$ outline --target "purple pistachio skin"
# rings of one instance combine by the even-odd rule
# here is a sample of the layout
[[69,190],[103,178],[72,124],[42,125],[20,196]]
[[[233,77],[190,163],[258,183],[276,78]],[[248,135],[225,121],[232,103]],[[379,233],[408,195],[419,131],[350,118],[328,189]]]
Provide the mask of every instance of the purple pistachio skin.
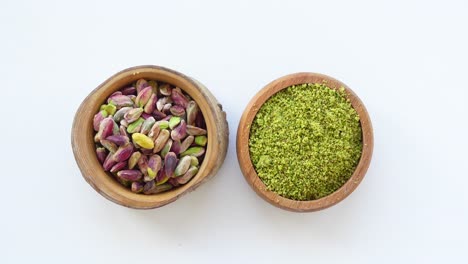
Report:
[[169,84],[163,84],[159,87],[160,89],[160,93],[165,96],[170,96],[172,92],[172,90]]
[[162,166],[162,160],[160,156],[158,155],[153,155],[149,158],[148,163],[148,167],[146,175],[145,173],[144,181],[146,182],[154,180]]
[[117,173],[117,176],[125,180],[132,181],[137,181],[141,179],[143,175],[142,174],[139,170],[122,170]]
[[173,177],[175,168],[176,168],[177,162],[177,157],[175,153],[171,152],[168,152],[164,159],[164,169],[165,173],[169,178]]
[[141,153],[145,155],[149,155],[153,154],[153,150],[151,149],[146,149],[142,148],[141,150],[140,148]]
[[93,121],[93,128],[96,132],[99,131],[100,124],[107,116],[107,112],[103,110],[101,110],[94,116]]
[[101,139],[100,141],[101,145],[109,151],[109,152],[114,153],[117,151],[117,145],[110,141],[106,139]]
[[178,179],[176,178],[170,178],[168,181],[168,183],[172,185],[174,187],[176,187],[180,185],[178,182]]
[[164,183],[168,181],[171,178],[167,175],[166,174],[164,168],[160,170],[155,180],[156,180],[156,184],[159,185]]
[[106,159],[107,155],[107,152],[105,148],[101,147],[100,147],[96,149],[96,153],[99,161],[102,165]]
[[173,152],[177,155],[182,151],[180,151],[181,149],[181,144],[180,140],[174,140],[172,143],[172,145],[170,151]]
[[103,164],[103,167],[104,171],[110,171],[111,168],[117,163],[113,158],[113,154],[111,153],[109,153],[105,160]]
[[150,85],[148,83],[145,79],[139,79],[136,83],[135,85],[137,93],[140,93],[142,89]]
[[131,107],[123,107],[121,108],[115,113],[113,117],[114,121],[119,122],[123,119],[126,113],[132,109],[134,109]]
[[202,114],[201,111],[199,111],[196,118],[195,122],[195,126],[201,128],[206,128],[206,124]]
[[170,115],[168,115],[162,119],[160,120],[163,121],[168,121],[174,116]]
[[134,150],[134,149],[133,145],[129,143],[130,144],[128,144],[124,146],[120,146],[116,152],[114,153],[113,158],[115,162],[119,162],[124,161],[129,159],[132,154]]
[[159,185],[157,184],[152,188],[145,193],[146,194],[155,194],[164,192],[169,190],[173,188],[173,186],[172,185],[168,183],[164,183]]
[[100,125],[100,131],[102,126],[102,130],[101,139],[105,139],[109,136],[113,134],[114,124],[113,119],[110,117],[108,117],[103,120]]
[[138,182],[132,182],[131,189],[132,192],[137,193],[141,193],[143,191],[144,187],[144,183]]
[[187,124],[192,126],[196,124],[195,123],[199,110],[198,106],[195,101],[190,101],[187,106],[186,113],[187,111]]
[[151,114],[143,113],[142,112],[141,117],[146,120],[147,119],[152,117],[152,115]]
[[174,103],[175,104],[181,106],[186,109],[188,104],[188,100],[187,99],[182,93],[175,89],[173,89],[172,92],[171,97]]
[[182,116],[186,113],[185,109],[181,106],[177,105],[175,105],[170,108],[170,112],[172,115],[181,117]]
[[134,105],[134,103],[129,96],[125,95],[114,95],[110,97],[109,96],[108,102],[114,105],[118,108],[132,106]]
[[141,108],[134,108],[127,112],[124,116],[124,118],[129,124],[134,122],[140,118],[143,112],[143,109]]
[[140,170],[144,175],[147,175],[148,171],[147,173],[148,165],[148,157],[144,155],[142,155],[138,161],[137,163]]
[[144,184],[143,193],[146,194],[151,194],[151,191],[155,188],[156,184],[154,180],[150,181],[149,181]]
[[119,135],[113,135],[108,137],[105,139],[119,146],[121,146],[125,145],[129,143],[129,138],[127,136]]
[[120,126],[119,129],[120,135],[124,136],[128,138],[129,136],[128,131],[127,133],[127,128],[123,126]]
[[186,128],[186,132],[190,135],[197,136],[202,135],[206,135],[207,133],[208,132],[204,129],[198,127],[187,125]]
[[121,91],[117,91],[113,93],[110,95],[110,97],[118,95],[122,95],[123,93]]
[[124,161],[120,162],[114,165],[110,170],[111,173],[115,173],[119,171],[124,169],[127,165],[127,161]]
[[147,87],[143,88],[138,94],[135,101],[138,107],[144,107],[150,99],[152,94],[153,94],[151,85]]
[[165,158],[165,157],[170,151],[172,147],[173,141],[172,139],[168,139],[165,145],[161,151],[161,157],[164,158]]
[[157,110],[155,110],[152,112],[152,116],[157,120],[161,120],[167,116],[166,114]]
[[154,141],[157,137],[159,134],[161,129],[160,128],[159,124],[156,123],[155,122],[148,133],[148,137],[149,137]]
[[184,152],[191,146],[194,141],[194,136],[189,136],[183,140],[180,147],[179,152],[179,154]]
[[156,108],[157,97],[156,94],[152,94],[150,98],[144,107],[144,112],[147,114],[151,114]]
[[122,94],[125,95],[136,95],[136,88],[132,86],[130,87],[125,88],[122,90]]
[[109,117],[107,117],[101,121],[99,128],[99,130],[96,134],[94,140],[95,138],[95,142],[99,142],[102,139],[106,139],[108,136],[113,135],[114,125],[113,119]]
[[171,132],[171,138],[176,141],[179,140],[179,141],[183,139],[187,136],[187,128],[186,123],[183,119],[178,126],[174,128]]
[[153,155],[149,158],[148,163],[148,167],[150,168],[155,172],[159,172],[162,166],[162,160],[160,156],[158,155]]

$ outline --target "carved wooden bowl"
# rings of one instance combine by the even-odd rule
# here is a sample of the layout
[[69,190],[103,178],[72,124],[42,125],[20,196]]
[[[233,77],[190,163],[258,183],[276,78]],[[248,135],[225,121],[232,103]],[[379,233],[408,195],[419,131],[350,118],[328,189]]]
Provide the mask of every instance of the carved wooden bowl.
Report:
[[[72,130],[72,146],[76,161],[85,180],[99,193],[108,199],[118,204],[131,208],[146,209],[160,207],[176,200],[183,195],[193,190],[198,186],[215,175],[225,158],[228,145],[228,125],[226,119],[226,115],[221,106],[207,88],[197,81],[183,74],[167,68],[156,66],[139,66],[123,70],[107,79],[86,97],[77,111],[75,117]],[[166,192],[158,194],[148,195],[134,193],[120,184],[109,174],[104,171],[96,156],[94,140],[93,117],[98,112],[99,108],[112,93],[141,78],[150,79],[169,83],[180,88],[192,97],[198,104],[204,116],[207,128],[208,141],[205,158],[197,174],[186,184]]]
[[[325,75],[314,73],[297,73],[282,77],[268,84],[259,92],[255,95],[246,108],[242,116],[238,127],[237,138],[237,154],[239,163],[243,174],[249,184],[259,196],[273,205],[283,209],[299,212],[316,211],[332,206],[341,201],[354,191],[365,175],[369,166],[371,160],[373,149],[373,131],[370,118],[366,109],[362,102],[354,92],[347,86],[343,83],[331,77]],[[359,115],[362,129],[363,143],[362,155],[358,164],[353,174],[347,182],[340,188],[333,193],[325,197],[316,200],[304,201],[299,201],[288,199],[268,190],[257,174],[252,163],[250,156],[249,147],[250,127],[257,113],[263,104],[274,94],[281,90],[293,85],[308,83],[321,83],[325,81],[327,86],[333,89],[344,87],[347,95],[353,107]]]

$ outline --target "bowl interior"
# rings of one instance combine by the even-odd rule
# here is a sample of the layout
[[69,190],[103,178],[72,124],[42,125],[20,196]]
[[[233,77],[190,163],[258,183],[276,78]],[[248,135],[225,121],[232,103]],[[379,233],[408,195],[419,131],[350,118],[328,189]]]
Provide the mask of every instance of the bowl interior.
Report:
[[77,162],[84,177],[91,186],[104,196],[113,201],[122,205],[137,208],[152,208],[161,206],[175,200],[181,195],[197,183],[201,181],[209,173],[205,169],[212,155],[216,155],[214,152],[212,143],[215,139],[209,136],[205,157],[197,175],[188,183],[163,193],[151,195],[135,194],[116,181],[111,175],[104,171],[95,154],[95,146],[93,138],[95,133],[92,126],[92,121],[99,108],[112,93],[141,78],[151,79],[168,83],[173,85],[179,87],[193,98],[197,103],[204,116],[206,123],[208,135],[215,135],[214,119],[210,112],[210,108],[207,102],[199,92],[198,84],[188,77],[184,75],[166,68],[154,66],[146,66],[132,68],[122,71],[111,77],[94,90],[83,102],[76,114],[72,134],[72,142],[73,148]]
[[[366,109],[362,102],[354,92],[347,86],[343,83],[331,77],[325,75],[314,73],[297,73],[282,77],[266,85],[250,102],[246,108],[239,124],[237,138],[237,152],[240,166],[246,180],[257,193],[265,200],[276,206],[287,210],[296,211],[314,211],[326,208],[333,205],[347,197],[358,185],[364,176],[369,166],[373,149],[373,134],[371,122]],[[273,95],[281,90],[293,85],[305,84],[303,83],[326,83],[327,86],[333,89],[337,89],[344,87],[351,104],[360,117],[360,121],[362,129],[363,147],[360,160],[353,174],[350,178],[343,186],[333,193],[329,195],[316,200],[304,201],[299,201],[288,199],[268,190],[257,174],[250,158],[249,143],[251,125],[257,113],[263,104]]]

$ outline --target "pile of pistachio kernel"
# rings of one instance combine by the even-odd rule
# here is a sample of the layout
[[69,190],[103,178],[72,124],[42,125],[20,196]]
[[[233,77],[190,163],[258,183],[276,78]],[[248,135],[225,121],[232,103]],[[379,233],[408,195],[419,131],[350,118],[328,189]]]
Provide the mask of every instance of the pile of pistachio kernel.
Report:
[[295,200],[314,200],[327,196],[343,186],[352,175],[360,159],[362,150],[362,131],[359,116],[347,97],[344,88],[336,90],[328,87],[324,84],[302,84],[288,87],[275,94],[264,103],[256,115],[250,130],[249,147],[251,159],[258,175],[268,189],[284,197]]
[[205,121],[197,103],[178,87],[174,87],[169,84],[151,80],[139,79],[135,83],[112,94],[107,100],[107,104],[102,105],[99,112],[94,116],[93,125],[95,132],[96,154],[105,171],[109,172],[123,185],[136,193],[153,194],[163,192],[187,183],[197,174],[199,167],[203,160],[207,143],[207,134]]

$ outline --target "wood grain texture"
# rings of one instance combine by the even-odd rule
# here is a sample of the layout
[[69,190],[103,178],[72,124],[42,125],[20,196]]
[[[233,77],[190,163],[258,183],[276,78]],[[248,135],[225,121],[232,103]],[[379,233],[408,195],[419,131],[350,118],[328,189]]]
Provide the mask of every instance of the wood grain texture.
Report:
[[[135,67],[124,70],[114,75],[99,86],[87,96],[78,109],[75,116],[72,129],[71,141],[74,154],[77,163],[85,180],[99,193],[108,199],[116,203],[127,207],[141,209],[148,209],[160,207],[176,200],[183,195],[194,190],[201,184],[214,176],[224,161],[227,152],[229,131],[225,113],[216,99],[207,88],[197,81],[176,71],[164,67],[148,65]],[[197,174],[189,183],[164,193],[150,195],[136,194],[121,185],[109,174],[104,171],[95,154],[94,133],[92,121],[99,108],[112,93],[141,78],[151,79],[169,83],[179,87],[191,96],[198,104],[205,118],[208,135],[208,141],[205,158]]]
[[[285,76],[271,82],[255,95],[246,108],[240,120],[237,133],[237,154],[240,167],[245,179],[258,195],[271,204],[283,209],[296,212],[306,212],[315,211],[327,208],[341,201],[354,191],[362,180],[366,173],[371,161],[373,149],[373,130],[370,118],[364,105],[355,93],[347,86],[343,83],[331,77],[319,73],[297,73]],[[279,91],[292,85],[296,85],[306,83],[324,83],[329,87],[333,89],[344,87],[347,95],[353,107],[357,112],[360,118],[363,136],[363,148],[361,158],[355,171],[351,177],[340,189],[329,195],[320,199],[308,201],[298,201],[285,198],[267,189],[265,185],[258,176],[254,168],[250,157],[249,144],[250,131],[251,125],[257,113],[261,107],[271,96]]]

